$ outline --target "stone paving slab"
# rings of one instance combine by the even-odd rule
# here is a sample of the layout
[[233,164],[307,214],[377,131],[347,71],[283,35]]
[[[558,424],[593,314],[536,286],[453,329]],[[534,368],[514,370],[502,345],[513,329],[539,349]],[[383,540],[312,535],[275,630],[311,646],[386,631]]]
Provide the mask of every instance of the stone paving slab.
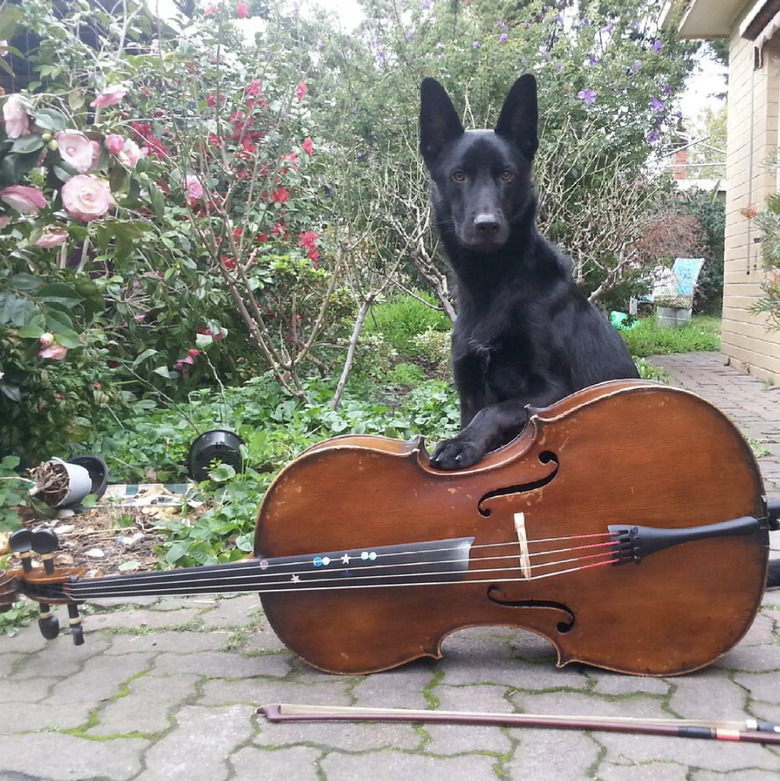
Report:
[[[280,701],[346,705],[609,716],[746,719],[752,717],[780,720],[780,591],[768,592],[756,621],[741,643],[708,669],[675,679],[625,676],[576,664],[556,669],[554,649],[537,635],[509,628],[466,629],[445,639],[443,660],[420,660],[395,671],[369,676],[332,676],[313,670],[286,650],[267,623],[255,594],[229,598],[143,599],[131,610],[118,603],[101,606],[85,617],[86,645],[75,648],[66,637],[47,643],[32,625],[0,643],[0,781],[134,781],[262,779],[266,781],[376,781],[473,779],[647,781],[715,781],[728,775],[741,781],[765,781],[780,776],[780,749],[760,745],[590,732],[450,725],[306,723],[269,724],[254,712],[257,705]],[[673,383],[697,392],[726,411],[756,448],[768,493],[780,494],[780,392],[721,363],[718,354],[694,354],[653,359],[670,373]],[[780,552],[780,532],[773,534],[772,547]]]

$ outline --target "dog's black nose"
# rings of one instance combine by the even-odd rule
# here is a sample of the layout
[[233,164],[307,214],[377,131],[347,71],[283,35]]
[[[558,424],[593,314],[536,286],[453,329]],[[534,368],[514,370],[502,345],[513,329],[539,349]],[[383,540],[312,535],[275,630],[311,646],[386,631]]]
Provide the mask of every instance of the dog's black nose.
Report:
[[474,219],[474,226],[475,230],[479,235],[486,236],[490,236],[496,234],[500,228],[500,223],[496,216],[489,214],[479,214]]

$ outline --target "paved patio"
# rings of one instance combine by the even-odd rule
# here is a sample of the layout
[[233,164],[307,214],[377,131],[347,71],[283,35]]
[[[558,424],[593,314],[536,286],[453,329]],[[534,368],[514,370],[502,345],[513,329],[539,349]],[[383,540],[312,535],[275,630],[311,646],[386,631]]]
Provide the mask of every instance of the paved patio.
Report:
[[[712,667],[685,677],[658,679],[623,676],[574,664],[557,671],[550,645],[530,633],[504,629],[464,630],[446,640],[444,660],[417,662],[395,671],[370,676],[336,677],[317,672],[295,658],[273,635],[253,594],[231,598],[145,599],[132,610],[119,606],[98,609],[86,617],[86,645],[77,648],[65,637],[47,643],[33,626],[0,641],[0,779],[7,781],[71,779],[220,781],[224,779],[324,779],[328,781],[421,779],[569,779],[713,781],[728,773],[743,780],[776,779],[780,771],[780,747],[604,733],[439,725],[318,723],[268,724],[254,713],[257,705],[274,702],[612,716],[697,718],[735,720],[750,717],[780,721],[780,591],[768,592],[755,624],[740,644]],[[759,459],[769,492],[780,496],[780,391],[720,363],[718,354],[693,354],[656,359],[678,384],[695,391],[725,410],[764,455]]]

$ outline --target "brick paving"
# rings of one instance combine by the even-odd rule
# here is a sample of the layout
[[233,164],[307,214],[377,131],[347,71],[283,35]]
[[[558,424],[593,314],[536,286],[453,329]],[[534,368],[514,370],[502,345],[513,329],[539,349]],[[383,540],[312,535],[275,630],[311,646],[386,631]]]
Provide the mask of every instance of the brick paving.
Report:
[[[618,716],[736,719],[751,717],[780,721],[780,591],[768,592],[752,629],[732,651],[708,669],[676,679],[627,677],[574,664],[556,670],[551,646],[530,633],[503,628],[463,630],[446,639],[444,660],[415,662],[400,669],[371,676],[338,677],[317,672],[290,654],[269,628],[255,594],[228,598],[142,599],[133,611],[117,605],[96,608],[86,617],[86,645],[75,648],[66,637],[47,643],[33,626],[0,641],[0,775],[2,781],[108,780],[187,781],[234,779],[326,781],[425,779],[603,779],[607,781],[713,781],[726,775],[750,781],[779,777],[780,749],[758,745],[605,733],[440,725],[311,723],[268,724],[254,713],[257,705],[277,701],[348,705]],[[671,374],[671,382],[693,390],[725,410],[757,448],[768,491],[780,495],[780,391],[722,364],[717,354],[694,354],[653,359]]]

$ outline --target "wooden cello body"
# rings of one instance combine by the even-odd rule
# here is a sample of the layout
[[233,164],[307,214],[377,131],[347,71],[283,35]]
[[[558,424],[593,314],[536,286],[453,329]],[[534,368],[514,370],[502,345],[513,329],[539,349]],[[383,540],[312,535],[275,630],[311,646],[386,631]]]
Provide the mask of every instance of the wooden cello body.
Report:
[[[432,469],[421,441],[405,442],[370,436],[344,436],[310,448],[280,473],[261,504],[256,530],[255,554],[261,561],[275,556],[303,560],[313,551],[330,552],[310,568],[290,571],[290,587],[260,595],[270,624],[289,648],[315,667],[334,673],[365,673],[387,669],[420,657],[440,657],[443,638],[462,627],[504,624],[530,630],[548,639],[557,650],[559,666],[574,660],[625,673],[672,676],[706,666],[730,649],[746,633],[758,609],[766,578],[768,537],[762,482],[751,448],[724,414],[692,393],[642,381],[615,381],[588,388],[533,414],[522,435],[472,468],[449,473]],[[404,579],[402,554],[392,571],[361,588],[318,588],[306,579],[335,566],[344,582],[360,574],[361,561],[389,546],[411,551],[428,545],[416,562],[433,561],[438,577]],[[635,526],[674,531],[662,545],[640,534],[628,555],[617,555],[619,535],[631,535]],[[464,550],[468,562],[457,576],[436,558],[435,542]],[[682,530],[696,530],[689,540]]]

